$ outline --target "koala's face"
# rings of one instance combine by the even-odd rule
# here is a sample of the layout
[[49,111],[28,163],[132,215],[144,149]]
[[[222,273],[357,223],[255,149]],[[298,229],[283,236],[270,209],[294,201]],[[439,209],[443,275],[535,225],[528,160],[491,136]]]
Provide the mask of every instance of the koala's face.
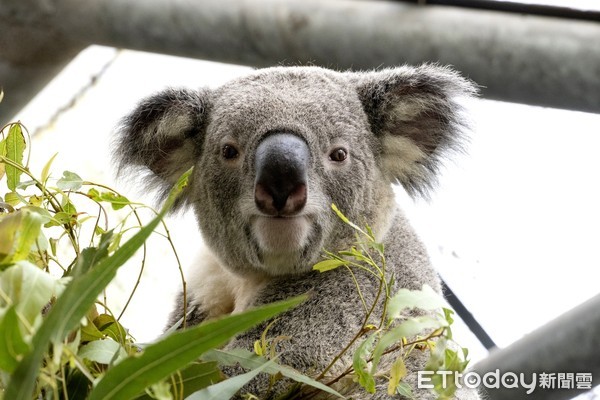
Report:
[[333,203],[356,222],[370,224],[376,232],[384,233],[393,213],[394,203],[390,183],[398,180],[410,192],[424,192],[431,183],[440,155],[455,144],[460,125],[454,96],[468,95],[472,90],[469,83],[446,69],[425,66],[418,69],[404,68],[364,74],[339,73],[318,68],[277,68],[263,70],[212,91],[170,90],[146,100],[126,119],[121,133],[119,155],[122,164],[142,166],[153,172],[152,185],[166,187],[192,165],[195,169],[184,201],[194,207],[205,241],[227,268],[242,273],[252,271],[275,275],[305,272],[317,261],[323,248],[334,249],[353,240],[353,232],[330,210]]
[[374,205],[375,183],[384,181],[375,162],[376,140],[372,134],[357,94],[345,78],[319,69],[295,70],[280,69],[276,71],[267,71],[234,82],[214,92],[201,156],[197,159],[190,201],[196,210],[202,231],[207,242],[227,264],[239,270],[250,266],[276,274],[295,272],[309,268],[318,258],[324,246],[331,246],[339,236],[338,231],[346,231],[329,206],[333,203],[353,217],[369,218]]

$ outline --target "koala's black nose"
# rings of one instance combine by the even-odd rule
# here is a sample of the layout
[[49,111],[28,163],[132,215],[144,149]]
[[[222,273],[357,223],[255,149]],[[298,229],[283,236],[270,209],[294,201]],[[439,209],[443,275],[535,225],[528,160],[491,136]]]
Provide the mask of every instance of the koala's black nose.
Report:
[[255,166],[256,170],[255,193],[255,203],[260,210],[268,215],[279,216],[287,216],[292,215],[300,211],[306,203],[307,195],[307,171],[310,159],[310,154],[307,144],[300,138],[291,134],[283,133],[278,133],[266,137],[259,145],[256,152]]

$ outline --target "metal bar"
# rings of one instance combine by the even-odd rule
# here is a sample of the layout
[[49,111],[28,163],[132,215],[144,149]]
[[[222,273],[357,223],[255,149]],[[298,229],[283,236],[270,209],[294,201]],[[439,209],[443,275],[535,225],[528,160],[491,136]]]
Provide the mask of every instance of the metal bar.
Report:
[[492,351],[498,347],[493,340],[473,315],[442,278],[442,290],[444,297],[471,331],[488,351]]
[[[597,385],[600,377],[600,294],[555,319],[504,349],[493,352],[485,359],[475,365],[473,369],[481,376],[498,370],[500,375],[509,372],[518,374],[523,373],[527,383],[531,382],[534,372],[538,383],[541,373],[554,374],[554,388],[558,387],[558,373],[592,373],[592,384]],[[539,387],[529,394],[522,388],[504,388],[501,384],[499,389],[488,389],[486,398],[490,400],[513,400],[518,399],[539,400],[555,400],[570,399],[585,391],[576,388],[547,390]]]
[[[85,45],[78,40],[74,40],[63,35],[54,28],[36,24],[20,23],[17,15],[6,15],[0,10],[0,86],[4,92],[4,96],[0,105],[0,127],[7,123],[25,105],[57,74],[66,66]],[[6,10],[3,3],[2,10]]]
[[555,6],[551,5],[523,3],[508,1],[474,0],[395,0],[401,2],[425,5],[438,5],[459,7],[482,10],[494,11],[530,15],[563,18],[572,20],[595,21],[600,21],[600,11],[596,10],[586,10],[569,7]]
[[249,0],[206,0],[199,2],[184,0],[96,0],[82,5],[79,0],[11,0],[0,8],[0,38],[10,29],[3,23],[9,21],[27,27],[39,27],[58,32],[66,40],[257,66],[309,63],[342,69],[363,69],[409,63],[436,62],[453,65],[482,86],[482,96],[500,100],[594,112],[600,111],[600,24],[587,22],[440,6],[420,6],[388,1],[340,0],[331,1]]

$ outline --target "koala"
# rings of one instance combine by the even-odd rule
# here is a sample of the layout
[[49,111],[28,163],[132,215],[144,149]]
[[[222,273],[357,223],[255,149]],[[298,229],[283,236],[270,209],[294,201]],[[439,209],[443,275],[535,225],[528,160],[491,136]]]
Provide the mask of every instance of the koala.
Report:
[[[421,289],[425,283],[440,292],[440,282],[419,239],[397,204],[391,184],[400,184],[411,196],[426,196],[434,186],[440,164],[448,154],[461,149],[467,126],[459,99],[475,95],[474,84],[449,68],[434,65],[406,66],[368,72],[340,72],[314,67],[276,67],[259,70],[214,89],[169,89],[143,100],[123,122],[116,139],[116,157],[120,169],[145,178],[148,187],[164,197],[181,174],[194,166],[188,185],[178,201],[178,207],[192,207],[207,248],[187,279],[188,325],[309,292],[308,301],[278,317],[269,330],[271,336],[287,335],[291,338],[283,343],[279,361],[307,374],[322,371],[358,331],[365,313],[352,276],[343,267],[323,274],[311,269],[321,258],[323,249],[334,251],[347,249],[356,239],[353,231],[331,211],[332,202],[352,221],[369,225],[385,248],[388,272],[394,276],[392,293],[400,288]],[[354,271],[367,304],[373,303],[380,283],[365,271]],[[250,349],[265,329],[266,323],[236,337],[228,346]],[[416,353],[409,361],[407,381],[416,387],[416,371],[423,368],[423,359]],[[253,380],[243,391],[265,396],[269,378]],[[375,395],[357,391],[350,398],[389,398],[384,388]],[[338,361],[330,373],[342,372],[352,362],[349,354]],[[171,324],[183,318],[183,298],[180,294]],[[426,390],[413,393],[419,399],[435,398]],[[460,399],[478,398],[474,391],[457,394]],[[279,385],[274,385],[269,398],[276,397]],[[224,371],[231,374],[241,373],[234,368]]]

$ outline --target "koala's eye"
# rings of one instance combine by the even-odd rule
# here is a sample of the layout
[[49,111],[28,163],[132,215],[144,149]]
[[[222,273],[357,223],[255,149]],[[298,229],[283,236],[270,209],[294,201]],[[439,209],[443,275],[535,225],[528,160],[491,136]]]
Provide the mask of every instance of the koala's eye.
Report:
[[238,150],[233,146],[231,145],[224,145],[222,149],[222,156],[226,159],[230,160],[231,159],[236,159],[239,154]]
[[336,162],[340,162],[344,161],[347,157],[347,152],[345,149],[341,148],[337,148],[331,152],[329,156],[329,160]]

